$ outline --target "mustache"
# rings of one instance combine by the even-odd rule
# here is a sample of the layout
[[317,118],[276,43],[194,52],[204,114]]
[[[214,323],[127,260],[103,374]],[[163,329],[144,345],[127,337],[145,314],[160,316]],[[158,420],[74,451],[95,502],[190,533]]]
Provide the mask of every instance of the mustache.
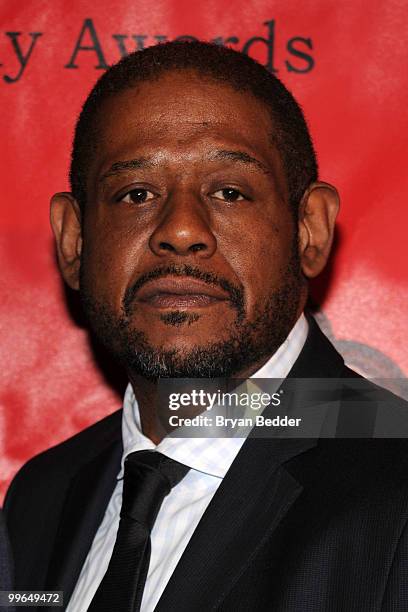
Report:
[[186,264],[176,265],[178,264],[171,264],[156,268],[140,276],[133,285],[126,290],[122,303],[123,309],[127,317],[131,314],[132,307],[137,291],[148,282],[154,280],[170,275],[180,277],[189,277],[198,279],[210,285],[220,287],[228,294],[230,303],[238,312],[239,319],[243,318],[245,313],[244,306],[244,292],[242,287],[232,284],[230,281],[211,272],[203,271],[196,267]]

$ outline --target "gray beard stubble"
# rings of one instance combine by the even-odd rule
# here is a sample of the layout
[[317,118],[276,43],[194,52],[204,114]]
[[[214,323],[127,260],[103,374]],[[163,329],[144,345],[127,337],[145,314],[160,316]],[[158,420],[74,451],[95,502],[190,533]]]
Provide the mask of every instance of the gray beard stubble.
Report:
[[[84,310],[93,331],[101,342],[126,369],[128,374],[139,375],[150,380],[161,378],[221,378],[233,376],[274,353],[285,340],[296,320],[304,281],[300,269],[298,250],[296,244],[278,290],[271,294],[263,311],[257,312],[252,321],[245,320],[244,299],[242,290],[232,286],[226,281],[204,273],[190,266],[168,266],[155,271],[136,282],[137,288],[151,278],[173,273],[181,276],[208,277],[209,281],[220,285],[230,293],[232,307],[237,310],[237,317],[230,329],[230,337],[226,340],[195,347],[188,352],[177,350],[161,350],[150,345],[144,332],[130,328],[130,315],[135,286],[129,289],[123,300],[123,316],[118,317],[112,313],[106,305],[97,301],[88,293],[81,269],[80,295]],[[191,325],[197,320],[197,315],[175,310],[162,316],[163,323],[174,326]]]

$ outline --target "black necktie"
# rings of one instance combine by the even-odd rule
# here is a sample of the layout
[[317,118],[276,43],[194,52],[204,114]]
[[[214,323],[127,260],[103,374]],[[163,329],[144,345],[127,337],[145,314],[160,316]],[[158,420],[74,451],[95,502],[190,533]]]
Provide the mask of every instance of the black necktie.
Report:
[[87,612],[137,612],[140,608],[145,583],[150,559],[150,533],[165,496],[188,472],[189,468],[155,451],[138,451],[129,455],[125,461],[122,504],[118,531],[110,563],[103,579],[89,607]]

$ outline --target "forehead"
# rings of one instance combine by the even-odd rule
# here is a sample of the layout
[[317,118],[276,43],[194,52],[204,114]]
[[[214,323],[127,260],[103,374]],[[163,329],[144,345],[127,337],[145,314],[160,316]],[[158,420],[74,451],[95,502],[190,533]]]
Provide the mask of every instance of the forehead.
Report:
[[165,73],[155,80],[141,83],[114,95],[103,103],[98,114],[96,134],[98,142],[92,164],[94,171],[99,172],[106,166],[137,150],[158,154],[171,151],[172,155],[185,154],[191,158],[200,156],[205,148],[215,145],[232,146],[258,158],[281,174],[280,156],[273,143],[273,126],[269,110],[265,104],[246,91],[240,92],[228,85],[187,70],[180,70]]

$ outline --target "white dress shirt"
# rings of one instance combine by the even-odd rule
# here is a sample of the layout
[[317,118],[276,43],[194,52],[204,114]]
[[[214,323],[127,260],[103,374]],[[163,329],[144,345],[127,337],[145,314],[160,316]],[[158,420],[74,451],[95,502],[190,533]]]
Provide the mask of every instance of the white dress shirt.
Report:
[[[155,450],[190,467],[189,472],[171,491],[164,500],[151,533],[151,557],[140,612],[153,612],[175,568],[207,507],[244,442],[246,438],[187,438],[165,437],[157,446],[142,433],[138,405],[132,388],[129,383],[124,398],[122,425],[123,447],[122,466],[118,476],[118,480],[102,521],[96,534],[67,608],[67,612],[86,612],[107,569],[116,539],[122,498],[124,460],[130,453],[141,450]],[[306,339],[309,327],[303,313],[285,341],[268,361],[250,378],[285,378],[299,355]]]

